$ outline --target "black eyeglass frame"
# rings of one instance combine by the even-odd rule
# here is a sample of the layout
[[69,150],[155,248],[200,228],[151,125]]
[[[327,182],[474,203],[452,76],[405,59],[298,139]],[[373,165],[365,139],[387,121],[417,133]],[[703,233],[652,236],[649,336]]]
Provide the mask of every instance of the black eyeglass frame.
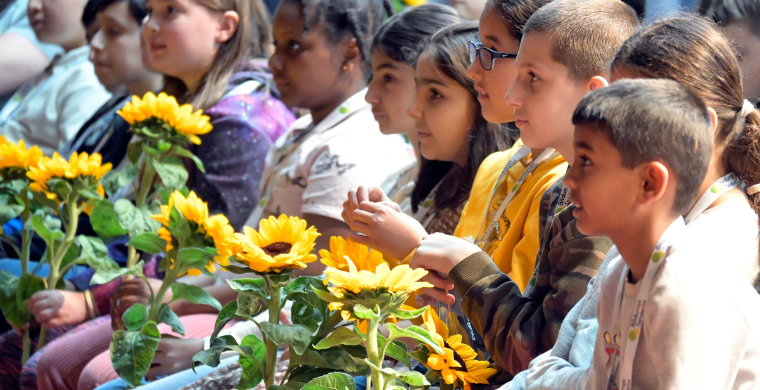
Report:
[[[469,51],[470,63],[474,62],[476,58],[479,58],[481,67],[485,70],[488,71],[492,70],[495,64],[495,59],[506,58],[516,58],[518,54],[510,53],[505,53],[496,51],[482,46],[482,42],[473,41],[469,41],[469,45],[468,49]],[[488,62],[484,63],[484,59],[480,52],[485,49],[491,56],[490,65]]]

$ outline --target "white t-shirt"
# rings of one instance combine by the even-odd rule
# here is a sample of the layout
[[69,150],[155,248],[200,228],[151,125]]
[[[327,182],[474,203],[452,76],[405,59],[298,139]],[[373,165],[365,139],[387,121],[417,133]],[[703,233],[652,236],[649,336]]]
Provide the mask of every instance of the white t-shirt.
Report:
[[300,217],[308,213],[340,220],[347,192],[362,184],[380,186],[389,176],[394,174],[414,160],[408,151],[408,145],[400,135],[383,135],[371,112],[371,107],[364,99],[366,89],[349,98],[318,124],[313,124],[311,116],[307,115],[296,121],[286,133],[277,140],[268,155],[259,196],[261,201],[247,221],[246,226],[257,227],[261,216],[285,214]]
[[94,71],[93,64],[88,60],[89,46],[83,46],[56,57],[48,68],[36,78],[22,85],[19,89],[0,111],[0,135],[4,135],[9,141],[17,142],[22,139],[26,142],[27,146],[36,145],[47,155],[59,150],[76,135],[81,127],[111,96],[100,83]]
[[[674,250],[654,277],[645,311],[639,344],[633,362],[632,389],[756,389],[760,387],[760,298],[744,276],[734,266],[716,266],[716,264],[730,264],[730,260],[713,255],[693,240],[694,234],[683,234],[674,240]],[[637,298],[642,282],[632,283],[621,276],[629,270],[621,257],[612,261],[603,277],[602,288],[597,309],[599,322],[591,370],[586,389],[618,389],[620,369],[616,355],[623,357],[629,344],[628,335],[628,322],[636,308]],[[623,280],[623,299],[616,293]]]

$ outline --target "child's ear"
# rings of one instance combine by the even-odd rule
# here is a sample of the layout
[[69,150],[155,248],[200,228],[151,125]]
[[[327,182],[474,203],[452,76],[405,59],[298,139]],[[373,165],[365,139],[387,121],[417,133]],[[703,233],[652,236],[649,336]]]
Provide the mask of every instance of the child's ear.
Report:
[[587,83],[587,87],[588,91],[591,91],[600,88],[605,87],[609,85],[609,81],[604,77],[599,75],[592,77]]
[[708,112],[711,120],[713,134],[715,134],[718,128],[718,116],[716,111],[711,107],[707,107]]
[[342,68],[343,71],[349,71],[353,69],[361,60],[362,55],[359,47],[357,39],[352,37],[352,38],[343,40],[341,47],[343,49],[344,57]]
[[638,199],[639,203],[643,205],[653,203],[661,199],[666,194],[670,178],[670,173],[666,166],[660,162],[655,161],[640,165],[637,169],[639,170],[640,186]]
[[239,14],[235,11],[226,11],[220,16],[219,23],[215,39],[217,43],[221,43],[226,42],[232,38],[237,30],[239,25],[240,18]]

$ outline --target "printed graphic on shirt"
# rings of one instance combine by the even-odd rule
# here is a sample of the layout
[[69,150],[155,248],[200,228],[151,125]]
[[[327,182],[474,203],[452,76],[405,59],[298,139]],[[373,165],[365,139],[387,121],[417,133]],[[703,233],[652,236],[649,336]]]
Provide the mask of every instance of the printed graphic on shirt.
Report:
[[314,169],[315,174],[321,174],[328,171],[333,170],[337,170],[337,175],[340,176],[344,174],[347,171],[356,166],[352,163],[342,164],[339,161],[339,156],[332,154],[328,151],[320,156],[315,164]]
[[604,349],[608,356],[607,368],[608,378],[607,390],[618,390],[617,383],[617,377],[619,369],[621,340],[620,334],[618,333],[613,336],[610,332],[604,332]]

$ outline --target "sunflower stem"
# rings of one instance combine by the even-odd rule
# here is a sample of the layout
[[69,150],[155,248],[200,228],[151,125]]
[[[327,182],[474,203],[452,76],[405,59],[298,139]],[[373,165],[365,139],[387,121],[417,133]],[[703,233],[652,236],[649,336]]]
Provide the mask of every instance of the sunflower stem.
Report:
[[380,368],[382,367],[384,355],[381,355],[378,346],[378,329],[381,321],[377,318],[372,319],[368,319],[367,336],[365,345],[368,359],[374,366],[370,368],[371,370],[371,375],[368,379],[367,389],[369,390],[374,386],[374,390],[383,390],[385,387],[383,373],[374,367]]
[[[136,198],[136,207],[140,207],[144,205],[149,195],[149,192],[152,187],[152,184],[155,179],[156,171],[150,161],[145,161],[139,191]],[[132,268],[137,262],[139,258],[136,248],[129,246],[129,249],[127,263],[127,268]]]
[[[281,285],[271,283],[268,276],[265,276],[265,280],[270,293],[271,300],[268,308],[269,318],[269,322],[278,326],[280,317],[280,309],[282,289]],[[266,350],[266,372],[264,375],[265,386],[267,389],[274,384],[277,355],[278,346],[271,338],[267,338],[265,342]]]
[[149,314],[147,320],[152,321],[158,322],[158,318],[159,310],[163,301],[165,295],[177,278],[179,274],[180,266],[179,264],[176,264],[174,268],[170,268],[167,273],[161,285],[157,294],[153,298],[151,303],[150,308]]
[[[28,269],[30,245],[32,236],[31,232],[25,226],[30,216],[30,202],[28,194],[28,190],[25,187],[21,192],[21,198],[24,203],[24,208],[21,214],[23,224],[21,233],[22,237],[22,246],[20,254],[16,248],[21,264],[21,275],[22,279],[29,271]],[[24,330],[22,346],[22,365],[25,364],[31,355],[31,341],[28,327]]]

